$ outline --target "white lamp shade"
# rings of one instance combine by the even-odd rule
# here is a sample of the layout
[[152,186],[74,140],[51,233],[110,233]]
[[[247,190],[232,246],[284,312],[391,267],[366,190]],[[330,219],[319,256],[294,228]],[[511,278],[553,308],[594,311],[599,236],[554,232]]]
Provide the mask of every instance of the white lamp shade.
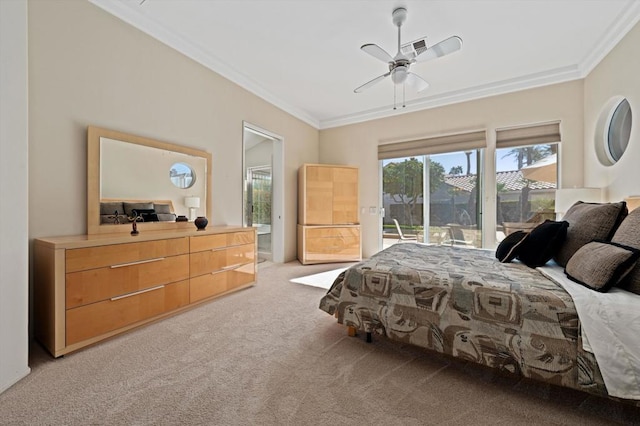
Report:
[[555,197],[555,211],[558,213],[563,214],[567,212],[570,207],[578,201],[589,202],[602,202],[602,190],[599,188],[565,188],[563,189],[557,189]]
[[184,205],[189,208],[199,208],[200,206],[200,197],[191,196],[189,197],[185,197],[184,200]]

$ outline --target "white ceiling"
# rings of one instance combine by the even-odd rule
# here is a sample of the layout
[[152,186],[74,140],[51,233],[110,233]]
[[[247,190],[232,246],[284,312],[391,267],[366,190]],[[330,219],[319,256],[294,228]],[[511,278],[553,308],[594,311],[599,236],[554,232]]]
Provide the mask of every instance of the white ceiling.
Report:
[[[584,77],[640,19],[640,0],[274,0],[90,0],[90,1],[247,89],[317,128],[326,128]],[[429,82],[431,87],[422,93],[406,92],[407,107],[393,112],[394,87],[389,79],[357,95],[352,90],[387,71],[386,64],[361,51],[360,45],[374,42],[394,56],[397,49],[397,30],[391,19],[392,10],[400,6],[408,8],[408,18],[402,28],[402,43],[426,36],[429,46],[453,35],[463,38],[463,47],[459,52],[431,61],[412,65],[411,70]]]

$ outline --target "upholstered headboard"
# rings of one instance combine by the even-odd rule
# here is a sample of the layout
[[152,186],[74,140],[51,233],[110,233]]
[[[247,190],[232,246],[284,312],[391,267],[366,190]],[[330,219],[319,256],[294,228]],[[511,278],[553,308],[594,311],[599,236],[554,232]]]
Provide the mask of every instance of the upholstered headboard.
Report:
[[143,221],[176,221],[176,216],[172,201],[170,200],[130,200],[102,199],[100,202],[100,224],[119,224],[125,224],[133,221],[135,217],[141,216]]

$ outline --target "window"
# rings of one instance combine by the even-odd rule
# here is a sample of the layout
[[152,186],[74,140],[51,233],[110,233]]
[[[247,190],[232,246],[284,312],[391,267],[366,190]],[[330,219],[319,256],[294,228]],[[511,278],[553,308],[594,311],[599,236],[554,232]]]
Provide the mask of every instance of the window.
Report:
[[507,235],[517,230],[529,230],[546,219],[555,219],[555,191],[557,187],[558,144],[561,140],[560,122],[545,123],[501,129],[496,129],[496,241],[500,241]]
[[518,230],[529,230],[546,219],[555,220],[555,193],[557,186],[558,144],[539,144],[518,147],[500,148],[496,150],[496,208],[497,240],[501,241],[506,235]]

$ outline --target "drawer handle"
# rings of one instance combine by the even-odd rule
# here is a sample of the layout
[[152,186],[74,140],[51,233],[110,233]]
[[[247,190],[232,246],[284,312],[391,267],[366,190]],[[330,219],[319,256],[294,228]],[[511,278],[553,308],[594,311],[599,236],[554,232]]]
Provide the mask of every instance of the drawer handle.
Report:
[[242,263],[235,263],[237,264],[230,265],[223,267],[222,266],[222,270],[228,270],[235,269],[244,264]]
[[114,301],[122,299],[152,291],[164,288],[165,286],[166,285],[162,285],[158,286],[146,289],[131,293],[111,298],[112,299],[109,300]]
[[130,266],[142,264],[154,262],[161,261],[165,259],[165,257],[160,257],[162,258],[157,258],[127,263],[123,264],[112,265],[109,267],[113,269],[118,268]]

